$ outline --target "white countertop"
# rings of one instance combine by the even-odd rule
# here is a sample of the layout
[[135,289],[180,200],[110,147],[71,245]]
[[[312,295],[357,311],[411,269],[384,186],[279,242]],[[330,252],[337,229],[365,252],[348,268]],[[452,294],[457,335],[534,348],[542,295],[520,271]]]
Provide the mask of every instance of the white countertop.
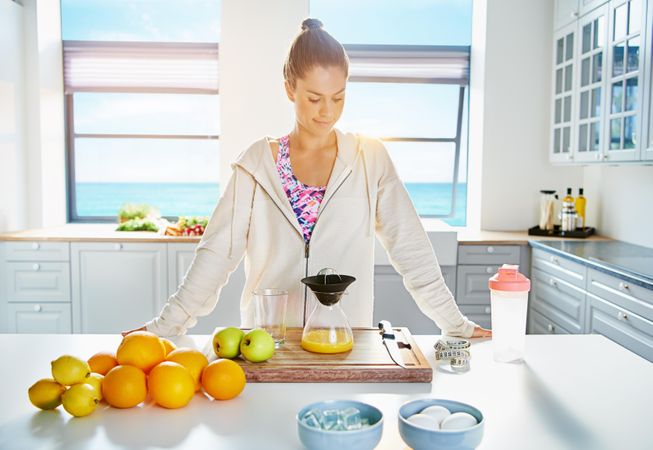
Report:
[[[479,449],[650,449],[653,438],[650,412],[653,405],[653,364],[599,335],[536,335],[527,337],[526,364],[500,364],[492,361],[490,340],[473,342],[471,371],[463,374],[446,373],[447,365],[436,368],[432,384],[249,384],[238,398],[225,402],[213,401],[198,393],[186,408],[167,410],[148,403],[128,410],[110,408],[103,403],[93,414],[84,418],[72,418],[60,406],[56,412],[41,412],[28,403],[27,388],[38,379],[49,376],[49,362],[64,352],[86,358],[101,350],[114,350],[121,339],[115,335],[5,335],[0,335],[0,353],[2,357],[2,382],[0,388],[0,449],[99,449],[148,448],[201,449],[216,448],[239,449],[300,449],[294,414],[305,404],[318,400],[342,398],[357,399],[378,406],[384,413],[384,430],[379,449],[407,449],[398,433],[396,416],[399,406],[408,400],[421,397],[446,398],[470,403],[479,408],[486,417],[485,434]],[[417,341],[433,367],[437,367],[431,348],[438,336],[416,336]],[[201,349],[209,336],[189,336],[175,339],[179,345],[194,345]]]

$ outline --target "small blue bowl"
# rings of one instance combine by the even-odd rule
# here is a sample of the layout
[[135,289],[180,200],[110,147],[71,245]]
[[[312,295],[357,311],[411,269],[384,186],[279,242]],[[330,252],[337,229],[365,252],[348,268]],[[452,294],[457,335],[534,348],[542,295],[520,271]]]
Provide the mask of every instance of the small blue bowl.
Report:
[[[331,400],[313,403],[306,406],[299,411],[296,417],[300,441],[307,449],[318,450],[350,449],[355,450],[369,450],[374,449],[381,439],[383,427],[383,414],[378,408],[362,402],[349,400]],[[369,420],[370,426],[357,430],[334,431],[317,429],[304,424],[301,420],[305,413],[312,409],[323,411],[331,409],[345,409],[351,407],[356,408],[361,412],[361,417]]]
[[[398,425],[400,434],[405,443],[415,450],[437,449],[460,450],[470,450],[476,448],[482,440],[484,428],[484,418],[479,409],[467,404],[450,400],[434,399],[420,399],[407,402],[399,409]],[[407,421],[407,417],[420,412],[425,408],[434,405],[439,405],[448,409],[451,413],[464,412],[474,416],[478,422],[476,426],[463,430],[430,430],[416,426]]]

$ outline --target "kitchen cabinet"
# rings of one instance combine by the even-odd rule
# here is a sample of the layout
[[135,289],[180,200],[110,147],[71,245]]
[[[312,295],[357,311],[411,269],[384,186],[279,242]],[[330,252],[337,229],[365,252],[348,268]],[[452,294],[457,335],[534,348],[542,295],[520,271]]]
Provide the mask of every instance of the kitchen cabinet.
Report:
[[630,161],[639,159],[643,95],[642,90],[644,78],[642,67],[645,53],[643,45],[644,41],[642,34],[644,24],[646,0],[617,0],[609,3],[608,53],[608,71],[606,81],[607,90],[606,103],[606,126],[604,130],[606,157],[609,161]]
[[[414,334],[425,334],[440,333],[441,331],[432,320],[423,314],[403,284],[403,278],[389,265],[376,265],[375,269],[374,282],[374,303],[373,324],[377,323],[381,320],[389,320],[395,327],[407,327]],[[441,266],[443,277],[447,286],[455,297],[455,281],[456,273],[455,266]]]
[[576,60],[574,56],[576,43],[576,21],[554,32],[553,69],[553,83],[552,90],[553,94],[552,117],[552,131],[550,151],[550,161],[555,162],[571,162],[573,158],[575,104],[574,97],[574,78],[576,74]]
[[[579,10],[580,4],[579,0],[555,0],[554,7],[554,29],[557,30],[562,27],[574,23],[579,14]],[[587,0],[583,1],[587,4]]]
[[536,310],[530,308],[528,315],[528,323],[527,327],[530,334],[571,334],[571,333],[553,321],[542,315]]
[[116,333],[139,326],[158,314],[167,297],[167,243],[142,243],[72,242],[71,248],[73,331],[84,333]]
[[586,14],[598,7],[607,3],[609,0],[580,0],[579,5],[579,15],[581,16]]
[[[219,326],[238,326],[240,322],[240,299],[245,283],[245,275],[243,263],[241,263],[234,273],[232,273],[227,283],[220,292],[218,302],[214,310],[206,316],[198,317],[198,322],[189,332],[196,334],[212,334],[215,328]],[[197,243],[169,243],[167,248],[168,266],[168,297],[176,292],[193,260]]]
[[591,162],[603,160],[603,145],[602,131],[604,127],[604,111],[603,104],[605,97],[603,86],[606,78],[607,44],[607,33],[608,5],[604,5],[579,19],[578,25],[578,35],[580,41],[578,45],[579,75],[577,79],[577,94],[573,98],[578,102],[575,108],[576,120],[576,132],[577,140],[575,144],[576,152],[574,160],[578,162],[590,161]]
[[653,57],[650,56],[653,49],[653,1],[649,0],[646,23],[647,24],[646,45],[649,57],[644,58],[645,68],[645,90],[644,121],[643,130],[645,134],[641,151],[641,159],[647,161],[653,161]]
[[25,242],[5,242],[0,245],[0,259],[3,263],[0,278],[0,306],[2,317],[0,324],[0,331],[17,332],[37,332],[68,333],[72,331],[71,322],[70,254],[68,243],[35,241]]
[[71,316],[71,307],[70,303],[10,303],[8,306],[8,327],[7,332],[12,333],[72,333]]

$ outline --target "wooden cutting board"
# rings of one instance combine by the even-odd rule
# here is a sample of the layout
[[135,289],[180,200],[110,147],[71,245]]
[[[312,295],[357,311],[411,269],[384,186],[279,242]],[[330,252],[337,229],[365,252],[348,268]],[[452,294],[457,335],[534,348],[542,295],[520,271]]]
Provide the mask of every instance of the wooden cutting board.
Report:
[[[394,328],[406,369],[394,363],[387,352],[377,328],[353,328],[354,344],[352,351],[338,354],[318,354],[303,350],[300,345],[302,328],[288,328],[286,335],[286,341],[270,360],[262,363],[251,363],[239,357],[234,360],[244,369],[248,382],[305,382],[309,383],[322,382],[431,382],[433,374],[432,369],[407,328]],[[210,361],[217,359],[208,342],[205,352]]]

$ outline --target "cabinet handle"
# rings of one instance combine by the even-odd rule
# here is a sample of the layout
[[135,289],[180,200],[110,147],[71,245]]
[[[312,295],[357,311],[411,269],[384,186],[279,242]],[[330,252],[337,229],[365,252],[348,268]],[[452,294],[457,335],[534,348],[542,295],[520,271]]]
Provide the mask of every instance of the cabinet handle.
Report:
[[40,265],[38,263],[34,263],[32,267],[34,271],[36,271],[40,270]]
[[117,250],[121,250],[123,247],[124,246],[120,243],[116,243],[114,247],[116,251]]
[[36,242],[32,243],[32,246],[31,246],[33,250],[38,250],[40,248],[40,244]]
[[548,332],[553,333],[555,331],[555,327],[551,324],[548,324],[547,328]]
[[490,314],[491,312],[491,307],[485,307],[485,312],[486,314]]
[[559,264],[559,261],[557,257],[553,256],[551,256],[550,259],[551,262],[555,264]]
[[486,268],[486,273],[491,274],[495,272],[494,268],[489,266],[487,267]]
[[490,253],[494,253],[494,247],[490,246],[488,247],[487,248],[487,252]]
[[37,305],[39,304],[36,305],[35,304],[33,308],[35,312],[40,312],[42,309],[41,305]]
[[619,284],[619,289],[623,291],[629,289],[629,285],[627,283],[621,282]]
[[552,278],[550,279],[549,280],[549,284],[554,287],[557,287],[557,281]]
[[574,18],[578,17],[579,16],[579,12],[575,10],[571,12],[571,17]]
[[621,311],[619,311],[617,315],[618,320],[623,321],[624,321],[628,320],[628,316],[625,312]]

